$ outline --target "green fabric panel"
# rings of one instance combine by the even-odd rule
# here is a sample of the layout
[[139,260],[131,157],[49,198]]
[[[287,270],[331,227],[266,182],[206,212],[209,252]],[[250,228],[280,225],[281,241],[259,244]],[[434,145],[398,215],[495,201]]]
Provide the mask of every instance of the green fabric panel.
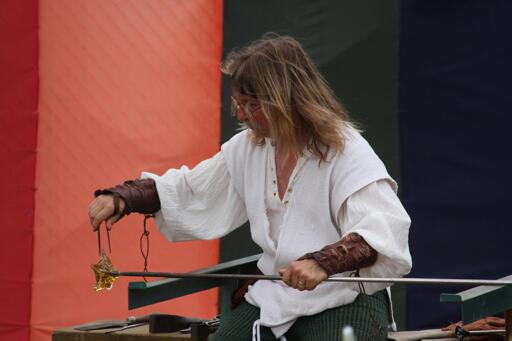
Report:
[[[300,41],[311,56],[337,95],[364,131],[364,135],[385,163],[391,175],[399,182],[400,176],[398,117],[398,0],[387,1],[369,0],[358,1],[296,0],[273,1],[269,0],[251,1],[224,0],[224,58],[232,49],[240,47],[270,31],[285,35],[291,35]],[[251,240],[248,226],[244,226],[223,239],[221,243],[221,262],[262,252]],[[222,142],[228,140],[236,132],[237,122],[229,113],[230,106],[231,84],[229,78],[224,76],[222,87],[222,125],[221,134]],[[403,326],[405,319],[405,293],[403,288],[393,288],[395,317],[399,326]]]
[[[317,1],[295,0],[272,1],[268,0],[256,1],[246,1],[226,0],[224,10],[224,56],[234,48],[240,47],[270,31],[278,33],[291,35],[300,41],[317,64],[335,92],[365,131],[364,135],[385,162],[392,176],[399,180],[398,116],[398,2],[370,0],[360,1]],[[224,76],[223,89],[222,142],[228,140],[235,132],[237,126],[235,121],[229,114],[230,81]]]

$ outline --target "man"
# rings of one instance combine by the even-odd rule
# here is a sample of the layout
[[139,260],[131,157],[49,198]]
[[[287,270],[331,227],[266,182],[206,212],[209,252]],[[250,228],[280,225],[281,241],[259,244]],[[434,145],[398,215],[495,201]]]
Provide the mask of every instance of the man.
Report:
[[223,72],[231,76],[233,84],[232,106],[234,115],[241,122],[242,131],[223,145],[220,152],[191,169],[169,170],[162,177],[144,172],[141,180],[130,181],[110,189],[96,191],[96,199],[90,204],[89,215],[94,231],[105,219],[109,228],[125,214],[133,212],[154,213],[158,228],[171,241],[220,238],[250,220],[252,238],[264,251],[257,268],[264,274],[280,274],[284,281],[258,281],[249,287],[242,303],[223,319],[220,329],[214,334],[214,340],[271,340],[282,338],[290,340],[340,340],[343,325],[352,325],[359,340],[386,340],[390,306],[384,285],[322,282],[329,276],[336,273],[369,277],[398,277],[410,272],[411,260],[408,245],[409,218],[396,195],[396,185],[375,153],[354,127],[349,117],[299,43],[291,37],[267,36],[243,49],[230,53],[223,65]]

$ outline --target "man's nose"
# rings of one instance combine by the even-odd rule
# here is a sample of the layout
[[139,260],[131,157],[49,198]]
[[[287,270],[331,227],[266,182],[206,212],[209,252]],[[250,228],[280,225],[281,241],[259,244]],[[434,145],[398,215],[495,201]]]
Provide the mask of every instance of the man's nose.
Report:
[[248,117],[243,109],[240,106],[236,112],[236,116],[239,121],[245,121],[249,118]]

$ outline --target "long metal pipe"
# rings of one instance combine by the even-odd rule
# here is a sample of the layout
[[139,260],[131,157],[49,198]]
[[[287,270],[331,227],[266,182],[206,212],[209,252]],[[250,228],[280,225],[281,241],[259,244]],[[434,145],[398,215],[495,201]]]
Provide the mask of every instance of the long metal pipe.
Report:
[[[430,285],[480,285],[495,286],[512,285],[512,280],[492,280],[470,279],[456,279],[434,278],[379,278],[357,277],[350,277],[332,276],[325,280],[331,282],[358,282],[381,283],[425,284]],[[137,277],[181,278],[223,279],[245,279],[268,280],[282,280],[280,276],[276,275],[237,274],[220,274],[198,273],[181,273],[159,272],[112,272],[111,274],[116,277],[122,276]]]

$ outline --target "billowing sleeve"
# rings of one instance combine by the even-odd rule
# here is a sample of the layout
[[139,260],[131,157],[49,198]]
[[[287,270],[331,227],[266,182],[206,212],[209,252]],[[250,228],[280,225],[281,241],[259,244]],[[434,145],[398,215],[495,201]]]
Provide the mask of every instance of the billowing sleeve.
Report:
[[161,176],[146,172],[142,172],[142,178],[151,178],[155,180],[156,186],[161,204],[161,208],[155,215],[155,221],[161,233],[170,241],[180,241],[201,239],[206,240],[219,238],[227,234],[243,224],[248,219],[244,202],[234,189],[222,152],[218,152],[215,156],[200,163],[191,170],[184,166],[180,169],[171,169]]
[[[395,192],[395,185],[391,180],[383,179],[371,183],[349,196],[340,209],[338,216],[338,222],[343,236],[353,233],[359,234],[378,253],[377,260],[373,265],[360,270],[360,277],[402,277],[411,271],[412,263],[408,242],[409,229],[411,222],[410,218],[402,205]],[[387,284],[371,283],[364,283],[366,293],[371,294],[384,288]]]

